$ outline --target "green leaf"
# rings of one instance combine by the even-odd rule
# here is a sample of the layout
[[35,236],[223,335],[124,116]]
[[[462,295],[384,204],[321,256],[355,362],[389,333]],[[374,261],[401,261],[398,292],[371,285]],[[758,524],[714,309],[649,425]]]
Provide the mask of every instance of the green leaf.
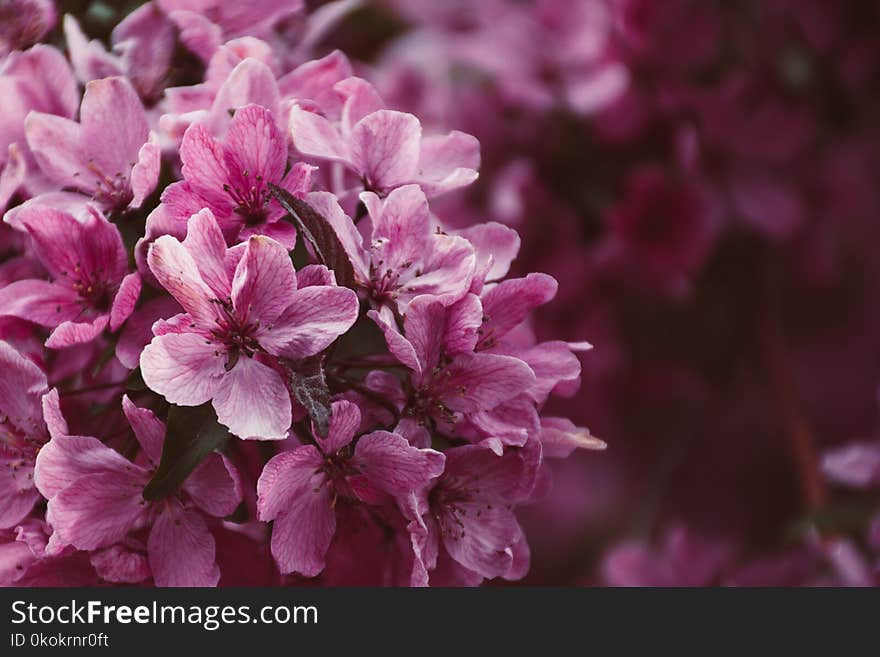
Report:
[[278,202],[287,212],[300,233],[311,245],[316,256],[322,264],[334,271],[338,284],[352,289],[356,288],[354,268],[335,230],[327,219],[310,205],[294,196],[289,192],[269,182],[268,187]]
[[296,363],[286,362],[290,372],[289,387],[295,398],[307,411],[316,429],[321,436],[327,436],[331,414],[331,394],[325,378],[323,366],[323,356],[319,354]]
[[216,415],[210,403],[195,407],[186,407],[172,406],[169,412],[166,427],[166,432],[160,464],[153,477],[143,490],[144,499],[153,501],[163,499],[174,493],[192,472],[209,454],[224,447],[230,436],[228,430],[217,421]]

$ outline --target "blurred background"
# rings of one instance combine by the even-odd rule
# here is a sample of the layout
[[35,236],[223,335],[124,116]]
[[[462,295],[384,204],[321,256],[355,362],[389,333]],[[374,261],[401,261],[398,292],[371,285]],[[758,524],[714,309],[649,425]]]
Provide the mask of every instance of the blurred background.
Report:
[[[416,113],[429,131],[456,129],[477,135],[483,147],[479,182],[431,207],[453,227],[491,219],[514,226],[524,238],[516,272],[545,271],[560,280],[560,295],[539,314],[538,337],[589,340],[581,392],[549,409],[589,428],[610,445],[605,453],[582,453],[553,464],[553,485],[522,514],[532,548],[532,570],[522,584],[564,585],[877,584],[880,560],[878,397],[880,378],[880,265],[877,254],[880,150],[880,1],[859,0],[365,0],[352,7],[315,49],[316,57],[341,47],[380,89],[389,106]],[[125,3],[60,2],[59,10],[78,12],[88,35],[106,35]]]

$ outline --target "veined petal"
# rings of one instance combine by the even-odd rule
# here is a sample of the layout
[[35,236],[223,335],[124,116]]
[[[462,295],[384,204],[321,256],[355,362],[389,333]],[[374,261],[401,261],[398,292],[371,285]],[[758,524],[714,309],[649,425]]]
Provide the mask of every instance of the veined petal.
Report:
[[227,355],[202,335],[195,333],[169,333],[154,338],[144,349],[141,355],[140,362],[143,379],[149,388],[162,395],[171,403],[187,406],[196,406],[206,402],[215,395],[226,372],[225,366]]
[[292,420],[290,395],[279,373],[253,358],[241,356],[235,366],[222,377],[213,394],[213,403],[219,422],[227,426],[232,433],[242,438],[265,439],[269,440],[285,438]]

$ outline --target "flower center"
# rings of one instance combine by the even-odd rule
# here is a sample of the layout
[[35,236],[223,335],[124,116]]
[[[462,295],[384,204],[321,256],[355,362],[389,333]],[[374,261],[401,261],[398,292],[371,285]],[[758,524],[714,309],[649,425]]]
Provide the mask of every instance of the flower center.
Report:
[[217,342],[221,343],[226,349],[228,357],[225,367],[228,372],[233,368],[242,354],[248,357],[253,357],[261,348],[255,334],[259,327],[259,321],[253,322],[242,321],[235,316],[234,310],[230,299],[225,300],[213,299],[212,302],[216,304],[220,310],[220,316],[214,320],[218,327],[211,330],[211,334]]
[[[265,222],[267,215],[266,207],[270,199],[269,191],[264,187],[262,175],[258,175],[253,178],[254,183],[249,186],[246,184],[240,188],[227,184],[223,184],[223,191],[227,193],[235,204],[234,212],[243,218],[247,226],[254,226]],[[250,178],[249,171],[244,171],[242,175],[246,183]]]

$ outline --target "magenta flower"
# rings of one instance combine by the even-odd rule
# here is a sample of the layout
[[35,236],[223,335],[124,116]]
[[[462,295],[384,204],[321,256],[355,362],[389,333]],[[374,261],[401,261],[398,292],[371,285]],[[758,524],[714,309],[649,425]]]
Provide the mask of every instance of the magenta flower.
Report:
[[269,34],[277,22],[301,10],[303,6],[302,0],[242,0],[233,4],[223,0],[157,0],[158,6],[164,11],[180,30],[181,39],[187,47],[207,62],[216,49],[225,41],[231,38],[247,35],[260,37]]
[[53,27],[57,18],[57,13],[54,0],[7,0],[0,8],[0,59],[17,50],[22,50],[40,41]]
[[835,482],[849,487],[862,488],[873,486],[880,484],[880,444],[873,442],[854,442],[829,451],[823,456],[822,469],[826,477]]
[[59,186],[75,189],[89,196],[109,213],[139,207],[156,186],[159,174],[160,154],[155,137],[151,135],[146,115],[140,100],[129,82],[122,77],[111,77],[89,82],[82,100],[79,123],[66,118],[40,112],[31,112],[25,123],[28,144],[44,174]]
[[[12,528],[28,514],[40,496],[33,483],[34,462],[38,451],[49,438],[48,430],[43,415],[41,401],[47,390],[46,374],[30,360],[21,355],[8,342],[0,341],[0,368],[4,374],[0,378],[0,529]],[[57,394],[54,399],[57,405]]]
[[476,180],[479,163],[479,144],[474,137],[455,131],[443,136],[422,137],[422,124],[411,114],[385,109],[382,101],[369,83],[358,78],[349,78],[333,86],[345,98],[339,122],[317,113],[317,108],[294,105],[290,113],[290,129],[295,146],[303,155],[342,163],[359,177],[365,189],[383,194],[408,183],[417,183],[431,197],[469,184]]
[[480,300],[474,295],[470,294],[450,306],[430,296],[421,296],[412,301],[403,323],[403,335],[399,332],[388,314],[370,311],[369,315],[382,329],[390,352],[411,371],[409,398],[404,413],[423,422],[430,418],[445,428],[451,428],[465,416],[470,417],[495,408],[513,399],[535,383],[535,375],[524,361],[510,356],[474,352],[483,315]]
[[709,254],[717,228],[708,200],[695,185],[675,180],[655,169],[646,169],[630,176],[625,197],[610,213],[611,227],[632,260],[651,276],[667,279],[691,275],[701,266]]
[[264,234],[293,249],[297,232],[290,223],[284,220],[286,213],[269,192],[268,184],[275,184],[301,196],[309,189],[312,167],[298,162],[287,172],[288,154],[287,141],[268,109],[255,105],[249,105],[237,110],[222,143],[210,135],[204,126],[195,123],[186,130],[181,147],[183,181],[171,185],[163,192],[162,201],[170,220],[185,223],[194,214],[203,208],[209,208],[232,244],[256,234]]
[[264,236],[252,236],[245,244],[228,250],[218,223],[208,208],[190,218],[187,236],[183,243],[170,236],[162,236],[153,244],[147,260],[154,275],[187,312],[154,326],[155,337],[141,354],[141,372],[147,385],[173,403],[191,407],[212,400],[219,420],[240,438],[284,438],[291,422],[290,396],[282,374],[275,367],[276,357],[297,361],[320,352],[351,327],[358,315],[358,300],[353,291],[333,285],[313,285],[297,288],[297,276],[285,247]]
[[52,277],[51,281],[28,279],[16,281],[0,290],[0,315],[17,317],[54,329],[45,343],[47,347],[55,349],[93,341],[106,327],[115,332],[132,312],[141,289],[141,282],[138,273],[128,273],[128,258],[118,229],[93,208],[82,222],[67,213],[35,205],[17,214],[17,222],[30,234],[35,255]]
[[65,15],[63,25],[71,61],[78,77],[83,83],[111,76],[125,75],[143,100],[151,105],[161,98],[174,53],[176,37],[173,25],[153,3],[147,2],[133,11],[113,29],[111,37],[113,51],[109,53],[99,39],[88,41],[73,15]]
[[[125,396],[123,408],[145,457],[144,465],[132,462],[94,438],[55,432],[36,458],[35,482],[42,495],[49,500],[47,519],[55,531],[49,545],[72,545],[78,549],[91,551],[116,545],[135,529],[150,527],[147,548],[150,569],[156,586],[215,586],[220,574],[215,562],[215,543],[204,516],[223,517],[235,510],[242,498],[238,475],[233,465],[221,454],[212,454],[193,471],[175,497],[159,502],[145,502],[142,493],[160,459],[165,426],[150,410],[137,407]],[[117,559],[127,557],[123,549],[115,555]]]
[[23,192],[26,197],[47,191],[50,184],[41,173],[28,147],[25,132],[25,119],[29,112],[37,111],[68,118],[74,116],[80,100],[76,82],[70,67],[63,55],[55,48],[44,45],[38,45],[26,51],[10,53],[0,64],[0,93],[4,99],[4,110],[0,118],[0,211],[4,210],[16,192]]
[[316,445],[305,445],[273,457],[266,465],[258,481],[258,512],[261,520],[274,521],[271,545],[272,553],[283,573],[297,572],[310,577],[324,570],[326,553],[336,531],[336,501],[338,497],[374,504],[412,493],[443,472],[444,455],[431,449],[417,449],[398,434],[379,430],[354,439],[362,418],[357,405],[347,401],[333,402],[328,434],[325,439],[313,432]]
[[371,235],[363,237],[349,217],[345,215],[334,196],[327,192],[314,192],[308,198],[309,202],[326,216],[335,227],[354,267],[356,279],[376,306],[388,305],[403,314],[412,298],[423,294],[454,301],[462,297],[470,288],[474,274],[476,258],[473,247],[465,238],[445,234],[433,226],[427,200],[419,185],[408,185],[392,190],[384,200],[371,191],[360,194],[370,218]]
[[475,573],[477,583],[483,578],[509,576],[515,564],[515,555],[522,537],[522,531],[512,511],[512,505],[528,499],[534,486],[541,459],[540,444],[532,441],[521,448],[508,448],[502,453],[488,443],[456,447],[445,451],[446,469],[439,478],[410,498],[402,507],[411,516],[410,529],[418,558],[417,565],[429,573],[443,563],[446,554],[454,561],[456,570],[463,570],[456,576],[472,580]]

